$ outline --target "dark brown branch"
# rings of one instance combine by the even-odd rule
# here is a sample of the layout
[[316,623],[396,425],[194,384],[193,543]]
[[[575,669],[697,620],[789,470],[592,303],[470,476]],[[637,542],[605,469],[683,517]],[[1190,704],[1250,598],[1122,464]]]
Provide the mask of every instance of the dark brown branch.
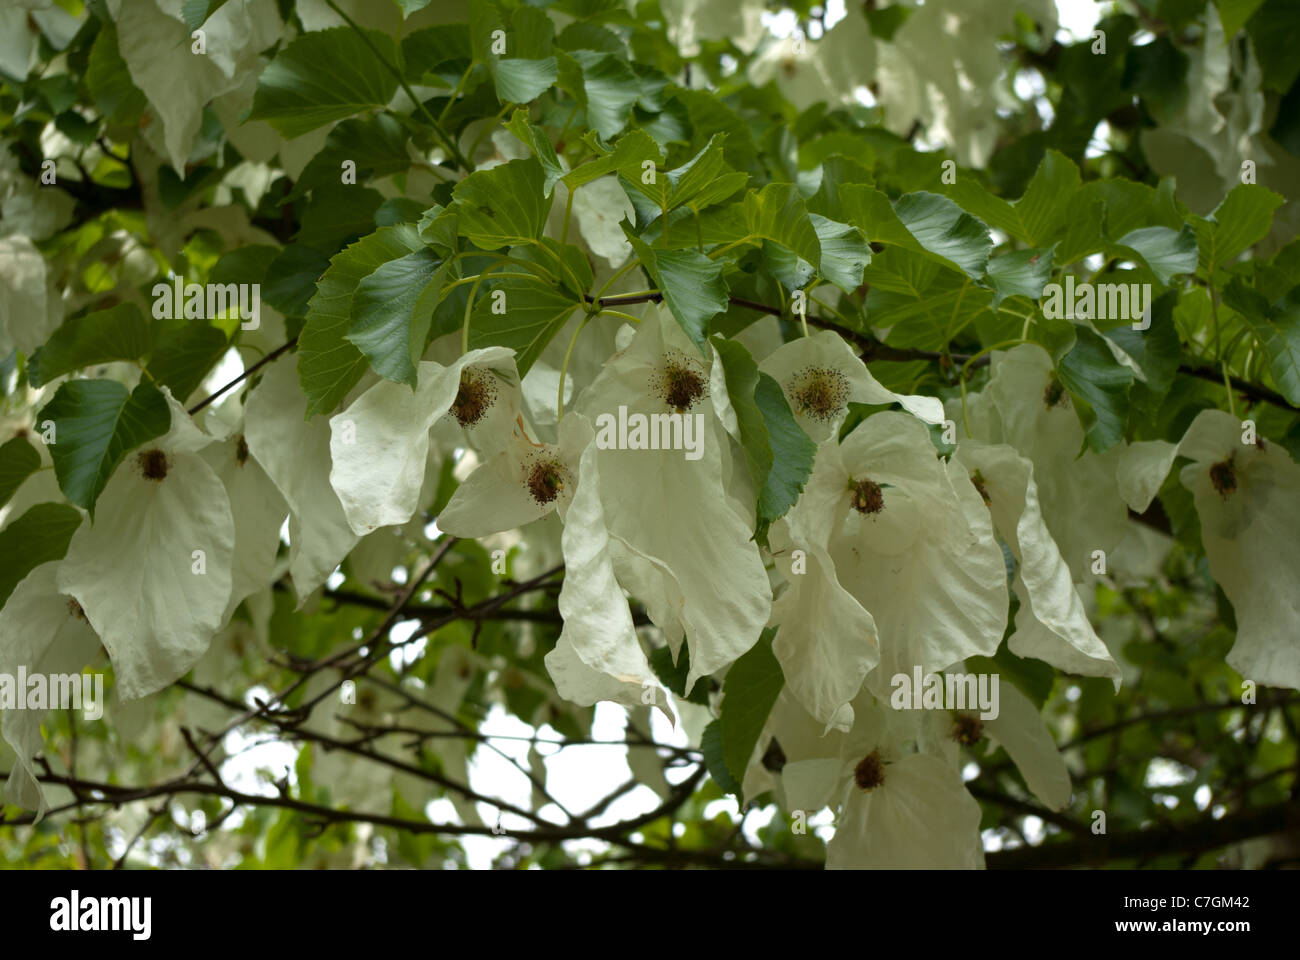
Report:
[[1186,824],[1174,824],[1158,829],[1138,830],[1115,834],[1088,835],[1070,840],[990,853],[985,856],[989,869],[1057,868],[1109,864],[1122,860],[1151,858],[1179,854],[1200,854],[1244,840],[1276,834],[1300,832],[1300,805],[1290,802],[1228,815],[1216,820],[1209,818]]
[[249,367],[242,373],[207,397],[200,401],[188,410],[189,415],[194,415],[241,382],[253,375],[261,368],[277,359],[296,344],[298,339],[296,335],[287,342],[269,353]]

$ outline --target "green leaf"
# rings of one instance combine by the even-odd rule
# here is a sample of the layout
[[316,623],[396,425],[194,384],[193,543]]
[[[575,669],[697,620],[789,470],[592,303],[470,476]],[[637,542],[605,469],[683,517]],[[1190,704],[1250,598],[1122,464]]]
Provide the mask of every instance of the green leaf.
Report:
[[1080,172],[1073,161],[1057,150],[1048,150],[1021,198],[1012,204],[991,194],[968,177],[961,177],[946,194],[967,211],[987,224],[1030,246],[1047,247],[1064,232],[1072,201],[1081,184]]
[[15,437],[0,446],[0,507],[6,504],[24,480],[40,467],[41,461],[39,453],[25,437]]
[[[208,279],[210,283],[250,283],[264,284],[270,265],[280,253],[281,247],[267,244],[253,244],[236,248],[225,253],[210,270]],[[265,291],[261,290],[261,294],[265,299]]]
[[59,485],[69,501],[88,510],[93,518],[94,505],[113,471],[128,451],[165,433],[170,426],[170,411],[164,396],[148,382],[142,383],[132,392],[116,380],[67,380],[38,415],[37,421],[52,420],[55,428],[54,441],[49,447]]
[[899,220],[915,239],[920,248],[955,264],[972,278],[983,274],[992,246],[988,229],[983,223],[961,210],[955,203],[937,194],[920,192],[903,195],[894,205],[894,211]]
[[565,176],[565,170],[548,136],[542,128],[529,122],[528,111],[524,109],[516,109],[512,115],[511,119],[504,127],[528,147],[541,165],[545,175],[543,191],[546,196],[550,196],[556,181]]
[[385,197],[377,191],[366,187],[337,185],[317,188],[301,217],[301,227],[295,238],[295,243],[314,249],[327,258],[332,256],[343,246],[375,230],[375,215]]
[[875,326],[890,329],[886,342],[896,346],[935,350],[942,349],[968,325],[987,313],[993,294],[975,285],[971,278],[951,268],[939,265],[947,261],[894,245],[875,255],[864,273],[864,282],[872,286],[863,305]]
[[1264,0],[1217,0],[1215,5],[1218,11],[1225,38],[1230,40],[1245,25],[1264,2]]
[[773,629],[766,629],[752,648],[730,667],[723,684],[723,698],[719,716],[722,756],[726,768],[736,784],[742,783],[746,769],[771,710],[784,685],[784,677],[779,663],[772,650]]
[[655,141],[646,133],[640,129],[630,131],[618,139],[613,150],[596,159],[580,165],[561,177],[566,185],[572,190],[605,175],[616,172],[630,182],[640,184],[645,168],[644,164],[648,159],[656,168],[663,163],[663,155]]
[[721,720],[713,720],[705,728],[701,736],[701,749],[708,773],[725,793],[741,796],[742,784],[734,778],[728,769],[724,757]]
[[1235,277],[1225,291],[1224,302],[1238,312],[1258,342],[1269,362],[1269,371],[1280,392],[1294,405],[1300,406],[1300,286],[1294,287],[1286,296],[1270,306],[1262,294],[1247,285],[1240,277]]
[[398,63],[397,49],[392,37],[379,32],[367,30],[365,34],[375,51],[350,26],[303,33],[278,53],[259,78],[249,119],[267,121],[285,138],[292,139],[333,121],[349,117],[366,109],[386,106],[398,87],[398,78],[380,61],[381,56],[389,65]]
[[1085,432],[1087,446],[1099,454],[1122,440],[1128,411],[1128,396],[1133,380],[1132,371],[1118,363],[1101,337],[1085,327],[1079,326],[1076,330],[1076,345],[1061,360],[1057,368],[1061,382],[1069,390]]
[[627,123],[632,107],[640,97],[641,83],[626,61],[614,54],[580,50],[572,53],[557,52],[559,86],[572,96],[586,113],[588,125],[597,132],[602,139],[609,139],[618,134]]
[[116,361],[138,362],[150,353],[151,343],[148,323],[135,304],[123,303],[116,306],[65,321],[42,347],[33,353],[28,366],[28,378],[33,386],[41,386],[64,374],[95,364]]
[[724,265],[721,260],[715,261],[696,251],[653,249],[643,241],[629,233],[628,238],[641,262],[656,283],[670,312],[703,356],[707,356],[706,346],[711,318],[725,311],[729,306],[727,286],[722,276]]
[[1271,228],[1274,211],[1284,202],[1284,198],[1261,186],[1250,184],[1239,184],[1231,190],[1209,218],[1193,218],[1198,250],[1198,274],[1213,283],[1215,270],[1231,261],[1265,237]]
[[773,454],[773,464],[765,479],[758,502],[758,517],[761,523],[769,523],[783,516],[796,502],[812,470],[816,446],[797,424],[781,389],[773,378],[760,372],[754,395],[754,402],[764,420]]
[[700,677],[688,697],[685,687],[690,663],[688,646],[683,644],[680,649],[678,662],[674,664],[671,649],[666,645],[652,650],[648,658],[650,664],[656,675],[667,688],[677,696],[689,702],[705,706],[709,705],[710,678]]
[[536,159],[518,159],[486,170],[475,172],[455,185],[451,209],[457,214],[459,234],[486,251],[526,243],[540,238],[550,209],[551,199],[544,191],[545,177],[542,166]]
[[[788,269],[777,275],[789,289],[798,289],[804,285],[821,262],[821,251],[816,230],[794,184],[770,183],[759,190],[748,193],[742,202],[747,238],[758,239],[777,246],[802,261],[807,269]],[[775,261],[780,262],[781,258],[779,253]]]
[[1300,74],[1300,58],[1295,57],[1295,41],[1300,32],[1300,8],[1291,0],[1265,0],[1264,4],[1249,20],[1247,27],[1262,74],[1262,87],[1281,93],[1290,89]]
[[418,330],[413,322],[416,304],[441,264],[437,255],[429,248],[422,248],[397,259],[386,262],[359,283],[352,300],[352,324],[346,336],[369,360],[376,372],[387,379],[408,384],[414,389],[417,383],[417,363],[424,349],[428,323],[432,316],[432,304],[428,309],[422,327]]
[[1020,296],[1035,300],[1039,298],[1045,285],[1049,282],[1053,265],[1054,248],[1032,248],[1004,254],[989,260],[985,280],[994,290],[992,305],[994,311],[1005,298],[1012,296]]
[[764,543],[769,525],[784,515],[796,502],[812,470],[817,446],[797,424],[780,387],[770,376],[761,373],[748,351],[740,342],[715,337],[712,342],[723,364],[728,396],[737,416],[746,463],[758,494],[756,507],[757,541]]
[[184,0],[181,10],[181,17],[191,31],[197,30],[201,26],[227,2],[227,0]]
[[646,185],[639,176],[629,180],[638,191],[650,200],[652,209],[661,212],[665,207],[670,212],[683,205],[698,211],[728,198],[744,187],[748,177],[746,173],[729,170],[725,157],[726,133],[713,134],[708,144],[687,162],[656,177],[653,183]]
[[207,374],[229,348],[229,339],[223,330],[205,322],[189,323],[155,332],[155,345],[146,370],[148,377],[158,384],[168,386],[177,400],[184,400],[198,388]]
[[840,190],[841,204],[851,223],[857,226],[871,242],[900,246],[921,253],[946,265],[952,266],[975,279],[983,277],[992,246],[988,228],[945,196],[923,192],[906,194],[893,204],[878,189],[862,184],[844,184]]
[[355,185],[362,186],[373,180],[406,171],[412,162],[406,148],[408,134],[395,118],[386,114],[343,120],[331,130],[323,148],[310,160],[295,182],[287,200],[293,202],[315,188],[343,186],[344,162],[351,161],[355,166]]
[[135,124],[148,104],[145,96],[133,83],[127,66],[119,51],[116,27],[110,22],[105,22],[96,36],[86,68],[85,81],[91,95],[103,116],[114,124]]
[[0,531],[0,607],[2,607],[16,586],[38,565],[63,558],[73,534],[82,522],[82,515],[73,507],[57,503],[41,503],[32,507]]
[[1173,315],[1174,308],[1178,301],[1177,291],[1167,291],[1151,304],[1149,329],[1137,331],[1127,324],[1106,331],[1105,336],[1117,344],[1138,363],[1146,377],[1146,389],[1161,397],[1169,390],[1181,360],[1182,347]]
[[[523,280],[505,279],[488,290],[480,288],[472,313],[469,343],[471,350],[499,344],[514,349],[521,379],[581,303],[559,288],[531,279]],[[497,292],[504,293],[504,301],[492,295]],[[502,308],[504,312],[497,313],[493,310]]]
[[327,255],[312,247],[295,243],[286,247],[271,259],[262,282],[261,293],[264,300],[275,309],[287,317],[299,317],[305,315],[311,298],[316,293],[316,283],[330,264]]
[[809,217],[815,231],[820,251],[820,263],[819,272],[822,277],[848,294],[852,294],[862,283],[863,270],[871,261],[871,249],[858,230],[850,225],[837,222],[810,212]]
[[1185,226],[1176,231],[1167,227],[1153,226],[1134,230],[1122,237],[1117,246],[1117,251],[1132,253],[1153,271],[1162,284],[1168,285],[1174,274],[1190,274],[1196,271],[1198,258],[1196,235],[1191,227]]
[[[403,73],[411,84],[440,82],[449,87],[453,87],[474,58],[468,24],[441,24],[411,32],[402,39]],[[475,68],[481,79],[476,82],[471,75],[464,90],[472,89],[486,77],[486,72],[480,65]]]
[[504,59],[490,61],[498,98],[504,103],[529,103],[555,84],[557,77],[557,62],[555,56],[541,59]]
[[1012,683],[1041,710],[1051,692],[1055,682],[1056,672],[1049,664],[1035,658],[1021,658],[1010,651],[1004,641],[993,657],[968,657],[965,661],[965,672],[977,674],[999,675]]
[[317,286],[317,292],[310,302],[298,345],[298,368],[301,385],[308,399],[307,416],[333,411],[367,368],[367,358],[345,337],[351,325],[352,298],[360,282],[388,261],[398,259],[420,248],[422,244],[416,227],[409,223],[381,229],[358,241],[334,256]]

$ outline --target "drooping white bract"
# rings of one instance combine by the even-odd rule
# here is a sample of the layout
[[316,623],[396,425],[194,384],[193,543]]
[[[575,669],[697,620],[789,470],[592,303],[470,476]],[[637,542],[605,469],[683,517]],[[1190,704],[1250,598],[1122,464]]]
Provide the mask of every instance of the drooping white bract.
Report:
[[[1031,790],[1048,809],[1061,810],[1069,803],[1072,786],[1069,770],[1041,713],[1028,698],[1003,675],[999,678],[996,717],[981,718],[977,708],[967,711],[927,711],[922,720],[921,748],[929,752],[944,752],[954,763],[958,761],[962,744],[978,749],[982,746],[992,753],[997,743],[1004,748]],[[959,665],[953,668],[954,673],[967,673],[965,666]]]
[[757,796],[770,788],[784,810],[804,810],[810,817],[832,800],[839,773],[839,752],[844,733],[835,729],[828,730],[800,704],[787,683],[778,696],[761,733],[743,779],[744,796]]
[[838,759],[824,757],[786,764],[782,774],[788,801],[806,803],[806,809],[818,809],[828,801],[838,806],[835,834],[827,846],[827,869],[978,869],[985,866],[979,829],[981,810],[964,786],[954,759],[937,752],[916,752],[922,718],[876,705],[865,695],[854,702],[855,724],[851,731],[838,738]]
[[205,54],[193,54],[191,33],[176,4],[158,4],[152,0],[109,0],[107,8],[118,28],[118,47],[133,82],[147,97],[162,123],[166,154],[179,174],[184,172],[185,164],[201,125],[203,110],[209,101],[238,87],[245,76],[258,70],[258,53],[275,43],[282,26],[274,8],[259,4],[223,4],[204,24]]
[[1020,600],[1015,631],[1007,643],[1011,651],[1022,657],[1035,657],[1071,674],[1112,677],[1118,690],[1120,669],[1091,625],[1067,565],[1042,518],[1032,463],[1007,445],[962,440],[953,458],[967,472],[987,505],[997,532],[1007,544],[1017,565],[1013,588]]
[[580,463],[576,475],[576,490],[560,509],[565,524],[562,536],[566,573],[557,603],[564,623],[557,645],[544,659],[559,695],[584,707],[605,699],[634,707],[644,704],[647,692],[672,724],[676,720],[666,692],[659,686],[638,639],[628,604],[617,579],[605,504],[601,496],[600,465],[591,424],[579,414],[568,414],[561,423],[561,443],[581,447]]
[[[669,312],[661,309],[648,310],[629,346],[609,359],[603,371],[578,398],[577,409],[595,425],[600,492],[619,582],[645,604],[651,620],[661,628],[676,658],[684,636],[689,645],[690,663],[687,686],[734,661],[754,644],[768,620],[771,598],[769,580],[753,535],[749,512],[725,493],[722,449],[730,440],[715,414],[710,390],[724,390],[723,384],[710,382],[711,359],[702,359]],[[613,423],[625,414],[630,424],[633,416],[655,417],[691,419],[697,449],[619,449]],[[633,447],[633,432],[629,428],[626,446]]]
[[168,434],[127,455],[114,473],[97,502],[94,522],[82,525],[73,536],[57,576],[59,590],[76,598],[113,661],[117,693],[123,701],[146,696],[167,686],[187,672],[204,653],[213,635],[223,625],[231,592],[236,529],[226,488],[201,453],[215,439],[197,429],[184,409],[163,389],[172,414]]
[[289,505],[290,573],[300,605],[317,589],[357,543],[358,537],[349,524],[341,503],[330,484],[330,425],[324,417],[306,419],[307,399],[300,388],[294,360],[283,358],[271,364],[247,399],[245,437],[251,454],[263,468]]
[[[777,521],[770,530],[769,542],[774,562],[789,584],[772,605],[771,623],[777,626],[772,649],[782,667],[788,691],[825,727],[849,730],[854,720],[849,702],[860,692],[864,679],[881,659],[874,617],[841,585],[827,547],[843,513],[838,504],[845,491],[840,470],[824,464],[821,470],[816,467],[800,498],[784,519]],[[838,443],[834,438],[819,445],[817,457],[838,465],[842,464]]]
[[45,342],[58,326],[61,319],[61,309],[56,296],[51,299],[47,287],[47,274],[45,261],[41,253],[27,236],[0,237],[0,274],[6,279],[0,287],[0,349],[6,356],[16,348],[29,355]]
[[[992,405],[997,415],[985,410],[970,419],[975,439],[990,443],[1007,443],[1032,463],[1042,516],[1076,582],[1083,582],[1089,577],[1094,551],[1111,551],[1127,534],[1127,510],[1118,488],[1114,458],[1084,451],[1084,432],[1067,392],[1055,376],[1050,355],[1036,344],[1023,344],[1005,352],[993,352],[989,385],[971,405]],[[983,431],[976,424],[985,423]]]
[[1300,469],[1281,446],[1261,439],[1244,444],[1242,422],[1221,410],[1206,410],[1198,414],[1179,445],[1178,453],[1194,461],[1182,469],[1179,480],[1193,494],[1211,574],[1232,603],[1237,623],[1236,641],[1226,660],[1244,678],[1259,684],[1300,689],[1300,596],[1295,587],[1300,564]]
[[[24,667],[27,675],[78,674],[99,652],[99,641],[76,602],[59,593],[56,581],[58,561],[38,565],[17,585],[0,611],[0,675],[16,678],[20,667]],[[0,732],[16,754],[18,763],[11,771],[4,794],[10,802],[43,815],[47,805],[32,760],[42,747],[41,723],[47,712],[41,709],[13,709],[0,712]],[[27,689],[16,689],[17,697],[26,697]]]
[[798,423],[814,441],[819,442],[836,435],[848,411],[848,403],[853,402],[876,405],[898,403],[906,410],[928,423],[941,423],[944,418],[943,404],[938,398],[894,393],[879,383],[845,340],[833,331],[821,331],[782,345],[759,364],[760,370],[773,377],[782,388]]
[[874,618],[879,637],[880,663],[867,681],[877,695],[883,694],[896,673],[911,675],[917,665],[926,673],[937,672],[972,655],[992,655],[1003,637],[1008,611],[1007,575],[1002,553],[994,537],[988,511],[963,470],[940,460],[925,426],[909,414],[887,411],[871,416],[851,432],[838,449],[819,456],[808,487],[834,491],[835,532],[829,546],[841,583]]
[[432,362],[420,362],[417,389],[387,380],[376,383],[330,421],[331,483],[353,532],[362,537],[381,527],[405,523],[416,513],[427,464],[430,429],[445,416],[455,417],[474,435],[481,450],[493,453],[504,446],[518,412],[519,384],[512,351],[501,346],[471,351],[448,367]]
[[206,447],[201,454],[222,482],[229,500],[235,526],[235,549],[232,567],[232,588],[223,622],[228,621],[243,599],[274,582],[280,531],[289,511],[288,505],[268,475],[251,455],[241,419],[229,436]]
[[1178,453],[1178,445],[1162,440],[1132,442],[1124,445],[1117,458],[1116,473],[1120,493],[1128,507],[1139,514],[1145,512],[1155,498],[1169,472]]

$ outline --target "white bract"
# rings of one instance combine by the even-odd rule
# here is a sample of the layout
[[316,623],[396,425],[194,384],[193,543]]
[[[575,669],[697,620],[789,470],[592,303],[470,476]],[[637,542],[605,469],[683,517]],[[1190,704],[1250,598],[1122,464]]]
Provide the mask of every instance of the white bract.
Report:
[[[22,666],[28,674],[78,674],[99,652],[99,641],[79,606],[59,591],[56,581],[57,561],[38,565],[17,585],[0,612],[0,675],[15,677]],[[43,815],[47,805],[32,760],[42,747],[41,723],[47,711],[31,709],[14,709],[0,715],[0,732],[17,755],[18,763],[12,770],[4,793],[8,801]],[[16,695],[24,697],[28,691],[19,689]]]
[[306,420],[307,400],[298,384],[297,372],[292,360],[281,359],[269,366],[247,400],[245,437],[250,451],[289,505],[290,572],[300,604],[319,587],[355,545],[358,539],[330,482],[330,424],[323,416]]
[[182,407],[163,389],[172,413],[169,433],[131,453],[113,474],[98,501],[94,523],[84,523],[73,536],[57,575],[59,591],[75,597],[112,659],[119,698],[144,697],[173,683],[196,663],[225,619],[232,590],[236,527],[225,485],[201,453],[215,439],[199,430]]
[[1013,588],[1021,603],[1016,619],[1016,631],[1007,642],[1010,650],[1020,656],[1039,658],[1064,671],[1089,676],[1110,676],[1118,689],[1120,674],[1117,664],[1092,627],[1065,560],[1042,519],[1032,463],[1005,444],[981,444],[975,441],[961,442],[953,461],[969,472],[973,483],[987,504],[995,526],[1017,563]]
[[964,471],[940,460],[925,426],[908,414],[885,411],[866,419],[838,446],[819,458],[807,488],[831,501],[836,530],[829,547],[842,584],[874,618],[880,643],[880,663],[869,681],[877,695],[888,689],[890,677],[921,667],[924,673],[937,672],[972,655],[991,655],[998,647],[1006,626],[1008,600],[1005,561],[994,537],[988,511]]
[[724,389],[708,377],[709,366],[666,310],[648,311],[630,344],[608,361],[603,371],[578,399],[576,408],[599,428],[601,415],[616,417],[623,406],[628,414],[695,416],[701,424],[699,459],[688,459],[683,449],[599,449],[596,456],[600,491],[619,583],[645,604],[651,620],[661,628],[676,657],[684,636],[690,648],[688,686],[735,660],[753,645],[767,622],[772,595],[747,511],[724,493],[722,449],[731,440],[715,414],[711,392]]
[[1237,622],[1236,641],[1226,660],[1242,677],[1260,684],[1300,689],[1300,597],[1295,588],[1300,562],[1300,469],[1281,446],[1261,439],[1256,444],[1243,443],[1242,422],[1224,411],[1204,410],[1194,420],[1178,447],[1178,454],[1194,461],[1181,470],[1180,481],[1193,494],[1211,574],[1232,603]]
[[875,405],[898,403],[906,410],[927,423],[937,424],[944,420],[943,403],[935,397],[897,394],[880,384],[845,340],[833,331],[821,331],[781,346],[759,364],[760,371],[773,377],[782,388],[797,422],[814,441],[820,442],[837,434],[847,414],[849,402]]
[[519,385],[512,352],[502,346],[472,351],[446,368],[434,362],[419,363],[417,389],[387,380],[374,384],[343,411],[330,419],[330,482],[353,532],[360,536],[381,527],[408,522],[415,513],[424,480],[430,446],[429,432],[445,415],[459,419],[485,452],[493,453],[503,447],[512,430],[519,406]]
[[1118,486],[1113,455],[1100,456],[1084,448],[1084,432],[1067,392],[1056,377],[1050,355],[1038,345],[1024,344],[1005,352],[993,352],[990,381],[984,392],[970,401],[973,438],[984,442],[1008,444],[1031,463],[1042,516],[1076,582],[1088,581],[1094,550],[1109,551],[1127,534],[1127,511]]

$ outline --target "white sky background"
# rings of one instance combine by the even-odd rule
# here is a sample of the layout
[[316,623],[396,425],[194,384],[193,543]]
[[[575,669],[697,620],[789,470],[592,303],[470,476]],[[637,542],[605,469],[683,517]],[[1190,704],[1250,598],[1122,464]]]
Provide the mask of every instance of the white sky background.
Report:
[[[576,745],[560,750],[544,747],[538,749],[547,757],[547,789],[572,812],[588,808],[631,777],[624,746]],[[531,785],[524,775],[493,750],[480,747],[470,765],[470,786],[481,794],[498,798],[525,809],[530,806]],[[233,787],[260,794],[268,789],[255,770],[269,768],[279,775],[293,764],[297,751],[287,744],[271,743],[249,748],[246,740],[226,745],[233,750],[245,748],[223,766],[223,775]],[[1108,5],[1090,0],[1056,0],[1060,23],[1057,38],[1067,44],[1087,37]],[[612,824],[654,809],[662,801],[649,788],[641,786],[613,803],[604,816],[592,820],[593,827]],[[495,706],[480,729],[483,734],[523,738],[534,736],[560,741],[562,737],[547,725],[536,730]],[[592,731],[593,740],[622,741],[627,713],[622,707],[606,703],[597,704]],[[471,868],[486,868],[512,844],[508,838],[466,836],[462,841]],[[652,736],[656,742],[679,746],[689,745],[683,731],[671,728],[658,711],[652,713]],[[209,378],[215,385],[226,382],[243,368],[233,350]],[[450,800],[437,800],[425,810],[432,822],[458,822]],[[495,741],[498,748],[527,766],[528,742],[521,739]],[[764,19],[772,33],[783,37],[795,28],[793,14],[767,15]],[[770,821],[776,808],[750,813],[743,832],[757,844],[756,830]],[[827,27],[845,16],[845,0],[828,0]],[[734,797],[709,805],[706,817],[726,809],[733,817],[739,813]],[[507,814],[501,822],[506,829],[531,827],[527,820]],[[478,804],[480,815],[488,825],[498,823],[495,809],[486,804]],[[571,850],[605,850],[605,844],[576,842],[566,845]],[[564,820],[552,804],[540,810],[540,814],[559,823]],[[828,810],[810,821],[822,832],[831,819]],[[669,772],[669,782],[680,782],[691,770],[687,768]]]

